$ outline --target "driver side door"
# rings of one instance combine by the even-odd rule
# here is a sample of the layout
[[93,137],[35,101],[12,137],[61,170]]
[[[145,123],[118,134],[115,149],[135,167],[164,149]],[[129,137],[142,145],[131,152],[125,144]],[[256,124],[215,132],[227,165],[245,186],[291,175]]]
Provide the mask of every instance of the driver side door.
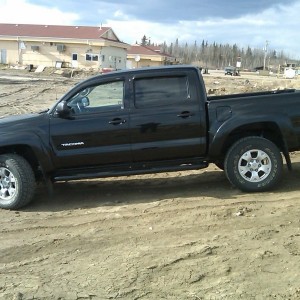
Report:
[[128,123],[128,110],[125,106],[125,79],[118,78],[106,81],[83,86],[77,93],[66,100],[66,104],[72,111],[71,116],[63,118],[54,114],[50,121],[50,142],[52,146],[54,154],[54,164],[59,168],[93,167],[125,163],[130,163],[130,149]]

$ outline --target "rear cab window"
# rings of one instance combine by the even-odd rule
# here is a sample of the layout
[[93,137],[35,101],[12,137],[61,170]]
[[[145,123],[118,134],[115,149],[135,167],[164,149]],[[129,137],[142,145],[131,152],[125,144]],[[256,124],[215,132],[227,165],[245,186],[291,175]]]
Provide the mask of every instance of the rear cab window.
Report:
[[160,76],[154,77],[136,78],[134,81],[134,104],[137,109],[141,108],[154,107],[166,106],[174,104],[182,103],[190,101],[191,97],[191,93],[189,79],[187,75],[181,74],[182,75]]

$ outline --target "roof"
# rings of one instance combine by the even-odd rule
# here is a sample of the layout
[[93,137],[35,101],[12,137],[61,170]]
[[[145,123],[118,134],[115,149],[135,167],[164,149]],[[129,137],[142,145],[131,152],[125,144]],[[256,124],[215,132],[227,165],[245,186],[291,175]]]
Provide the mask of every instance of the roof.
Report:
[[148,46],[138,45],[134,44],[136,45],[132,45],[128,52],[129,55],[134,55],[153,56],[170,56],[169,54],[163,53],[161,52],[159,47],[155,46]]
[[161,53],[153,50],[146,46],[140,45],[132,45],[130,49],[128,50],[128,54],[135,55],[162,55]]
[[[6,36],[29,37],[36,37],[59,38],[64,38],[87,39],[91,39],[108,38],[104,37],[105,33],[112,29],[109,27],[75,26],[53,25],[44,25],[22,24],[6,24],[0,23],[0,36]],[[120,41],[114,33],[116,40],[114,41]]]
[[161,51],[161,47],[160,46],[156,46],[149,45],[145,46],[149,49],[151,49],[153,51],[157,52],[162,53]]

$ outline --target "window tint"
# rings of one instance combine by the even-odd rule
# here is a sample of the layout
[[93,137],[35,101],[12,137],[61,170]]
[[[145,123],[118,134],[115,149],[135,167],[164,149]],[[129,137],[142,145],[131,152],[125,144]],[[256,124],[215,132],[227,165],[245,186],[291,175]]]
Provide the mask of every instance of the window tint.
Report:
[[90,107],[114,106],[122,106],[123,100],[123,81],[116,81],[118,82],[113,82],[104,84],[94,87],[92,91],[90,92],[88,96],[90,101]]
[[134,83],[135,93],[135,106],[138,108],[142,108],[154,106],[161,106],[170,105],[174,103],[182,102],[187,101],[190,97],[188,78],[185,76],[176,76],[172,77],[164,77],[148,78],[136,79]]
[[116,82],[111,82],[89,87],[82,90],[74,96],[68,102],[68,106],[72,107],[75,113],[86,113],[95,111],[108,110],[115,110],[123,108],[123,104],[124,82],[122,81],[114,81]]

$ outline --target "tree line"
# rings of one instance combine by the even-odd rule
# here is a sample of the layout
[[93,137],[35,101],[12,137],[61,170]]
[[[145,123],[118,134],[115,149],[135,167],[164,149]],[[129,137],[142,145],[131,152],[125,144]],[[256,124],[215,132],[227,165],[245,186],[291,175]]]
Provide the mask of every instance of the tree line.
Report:
[[[243,49],[236,44],[231,45],[213,42],[213,43],[203,40],[199,46],[196,40],[193,44],[186,43],[180,44],[178,38],[176,41],[168,44],[166,42],[161,45],[160,44],[161,52],[175,57],[178,62],[186,64],[194,64],[206,68],[211,68],[222,69],[228,66],[237,66],[237,62],[241,62],[241,68],[252,70],[256,68],[263,68],[276,70],[279,65],[283,66],[289,63],[294,63],[298,64],[299,62],[292,59],[282,51],[278,52],[277,51],[266,47],[261,49],[248,47]],[[151,43],[145,36],[142,39],[142,45],[151,45]]]

